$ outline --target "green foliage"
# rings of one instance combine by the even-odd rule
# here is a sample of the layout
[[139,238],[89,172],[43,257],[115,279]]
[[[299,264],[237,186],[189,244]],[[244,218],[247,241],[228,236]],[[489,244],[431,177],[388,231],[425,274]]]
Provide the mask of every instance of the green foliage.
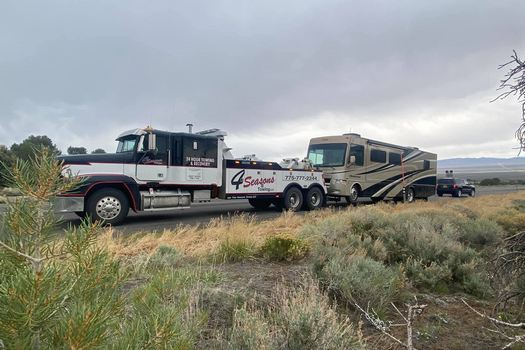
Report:
[[302,239],[290,236],[292,235],[281,234],[267,238],[261,248],[261,252],[264,257],[272,261],[288,261],[297,260],[303,258],[308,251],[308,244]]
[[316,284],[310,281],[306,285],[293,290],[277,289],[277,298],[265,314],[260,310],[246,305],[234,311],[234,323],[226,343],[228,349],[287,349],[291,350],[344,349],[364,349],[365,347],[359,335],[348,320],[340,318],[334,307],[330,306],[329,298],[320,291]]
[[270,326],[268,320],[266,320],[263,313],[259,310],[249,310],[245,304],[243,307],[234,311],[233,320],[234,320],[229,340],[227,343],[227,348],[233,350],[241,349],[248,350],[268,350],[277,348],[276,340],[272,336]]
[[479,184],[482,186],[492,186],[501,185],[502,183],[501,179],[497,178],[489,178],[481,180]]
[[104,154],[107,152],[104,149],[98,148],[94,150],[90,153],[95,154]]
[[502,227],[495,222],[484,218],[471,220],[459,222],[459,240],[464,243],[477,247],[484,246],[493,245],[501,241],[501,239],[504,235]]
[[364,306],[369,304],[373,306],[376,312],[381,313],[385,311],[389,304],[397,299],[404,284],[404,275],[401,269],[393,267],[388,267],[379,262],[368,257],[357,254],[347,256],[339,253],[337,253],[324,263],[317,266],[316,271],[318,277],[327,288],[344,299],[358,304]]
[[148,269],[152,271],[167,269],[172,269],[180,265],[184,255],[172,247],[166,246],[160,246],[150,258],[148,262]]
[[494,215],[494,220],[505,230],[508,235],[513,235],[517,233],[522,231],[525,227],[525,201],[521,200],[515,200],[512,207],[505,210],[499,212]]
[[49,137],[45,136],[37,136],[31,135],[19,144],[13,144],[10,149],[17,158],[27,161],[32,157],[36,150],[43,148],[48,149],[50,153],[54,155],[58,155],[61,153],[56,146]]
[[[345,297],[362,296],[380,305],[385,305],[391,298],[395,297],[398,283],[389,273],[403,271],[410,282],[417,287],[440,292],[451,290],[458,290],[477,295],[485,294],[488,289],[487,276],[480,263],[481,253],[477,251],[500,241],[503,235],[502,230],[496,223],[477,217],[473,212],[457,209],[449,210],[422,210],[400,213],[387,213],[375,208],[362,208],[306,227],[303,231],[304,235],[314,240],[312,255],[314,259],[314,270],[319,278]],[[390,283],[386,284],[387,288],[376,296],[371,291],[375,288],[372,281],[360,281],[359,275],[366,279],[366,273],[384,275]],[[352,256],[359,256],[358,265],[352,266]],[[351,273],[356,277],[344,277]],[[360,303],[367,305],[361,298]],[[374,259],[377,264],[369,260]]]
[[116,335],[119,321],[123,311],[121,298],[118,287],[123,278],[117,263],[94,243],[100,227],[85,220],[78,228],[69,228],[58,235],[57,221],[48,202],[56,195],[79,185],[78,181],[60,178],[61,165],[45,147],[29,160],[19,160],[10,171],[11,181],[23,195],[19,200],[10,204],[3,220],[0,235],[0,337],[7,348],[66,348],[87,349],[101,347]]
[[241,238],[237,237],[228,237],[220,243],[216,253],[215,258],[222,262],[236,262],[243,261],[249,259],[254,258],[256,254],[256,248],[254,243],[248,239]]
[[84,147],[76,147],[70,146],[69,148],[68,146],[67,153],[70,155],[76,155],[87,154],[87,149]]
[[4,145],[0,145],[0,187],[3,186],[8,186],[8,173],[7,169],[11,168],[15,162],[16,158],[14,154],[5,146]]
[[200,297],[197,286],[217,281],[218,275],[212,270],[205,271],[199,268],[180,268],[172,270],[164,270],[154,275],[149,282],[134,289],[130,295],[127,316],[121,320],[121,327],[122,336],[116,339],[112,345],[113,349],[193,349],[206,318],[205,314],[200,308]]

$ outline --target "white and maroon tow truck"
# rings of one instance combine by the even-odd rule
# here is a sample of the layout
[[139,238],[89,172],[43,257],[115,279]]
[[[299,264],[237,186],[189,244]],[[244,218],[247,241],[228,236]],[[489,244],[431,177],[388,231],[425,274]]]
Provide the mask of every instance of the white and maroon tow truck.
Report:
[[224,142],[225,132],[216,128],[196,133],[186,132],[174,133],[146,128],[126,131],[117,137],[118,145],[115,153],[107,154],[75,155],[58,157],[64,164],[64,175],[83,177],[82,185],[74,191],[60,195],[54,203],[56,212],[73,212],[82,217],[89,215],[92,219],[115,225],[123,222],[130,209],[136,212],[147,211],[158,211],[189,208],[191,203],[209,201],[214,198],[225,199],[247,199],[254,208],[261,209],[274,205],[293,211],[304,209],[310,210],[322,207],[325,203],[327,192],[321,171],[314,169],[308,161],[287,160],[281,164],[250,159],[235,159]]

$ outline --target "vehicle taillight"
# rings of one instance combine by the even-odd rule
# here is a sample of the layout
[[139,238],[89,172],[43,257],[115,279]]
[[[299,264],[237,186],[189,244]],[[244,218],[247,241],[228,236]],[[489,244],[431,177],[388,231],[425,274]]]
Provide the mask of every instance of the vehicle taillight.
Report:
[[453,186],[454,189],[458,188],[458,186],[459,185],[455,184]]

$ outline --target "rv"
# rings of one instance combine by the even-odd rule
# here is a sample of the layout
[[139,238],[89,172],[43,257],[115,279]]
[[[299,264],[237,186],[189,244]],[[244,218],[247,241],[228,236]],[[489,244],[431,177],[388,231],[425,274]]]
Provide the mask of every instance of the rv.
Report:
[[436,169],[437,155],[432,153],[423,151],[415,147],[406,147],[368,139],[354,133],[340,135],[314,138],[310,140],[307,157],[315,168],[322,170],[324,179],[330,199],[339,200],[343,198],[355,205],[360,198],[367,198],[373,201],[386,200],[412,202],[416,199],[426,199],[435,194],[436,182]]

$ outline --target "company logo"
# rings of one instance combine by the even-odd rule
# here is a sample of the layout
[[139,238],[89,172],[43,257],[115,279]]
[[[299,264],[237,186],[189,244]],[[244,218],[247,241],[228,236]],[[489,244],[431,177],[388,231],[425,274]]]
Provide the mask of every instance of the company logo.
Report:
[[257,178],[253,179],[250,175],[244,180],[244,184],[243,186],[244,188],[257,186],[258,187],[263,187],[267,184],[271,184],[275,182],[275,178],[274,177],[266,178]]
[[245,170],[241,170],[236,174],[232,177],[231,184],[237,187],[234,189],[238,190],[240,186],[241,185],[242,185],[244,180]]
[[264,178],[265,177],[258,178],[254,178],[251,176],[247,176],[245,179],[245,170],[241,170],[232,177],[231,182],[232,185],[235,186],[235,190],[239,190],[241,184],[243,188],[256,187],[258,188],[258,190],[264,189],[264,186],[268,184],[272,184],[275,182],[275,178],[273,176]]

